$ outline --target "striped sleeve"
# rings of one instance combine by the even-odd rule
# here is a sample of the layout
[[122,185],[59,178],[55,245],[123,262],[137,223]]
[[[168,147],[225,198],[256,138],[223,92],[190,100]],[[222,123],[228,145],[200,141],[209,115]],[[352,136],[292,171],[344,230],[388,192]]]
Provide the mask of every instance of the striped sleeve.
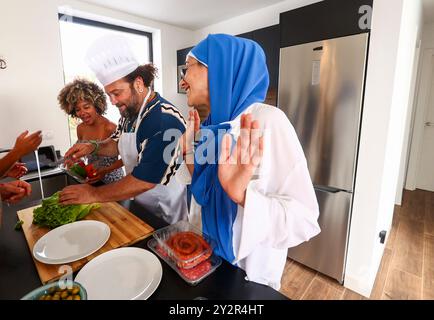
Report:
[[121,134],[124,132],[126,124],[126,118],[124,118],[122,117],[119,121],[116,131],[112,134],[110,138],[115,141],[118,142]]
[[137,141],[139,153],[138,164],[133,170],[132,175],[136,178],[150,183],[167,185],[175,174],[179,166],[178,159],[180,152],[180,138],[186,129],[186,122],[181,113],[173,106],[168,103],[163,102],[153,108],[149,108],[142,121],[138,130],[138,141]]

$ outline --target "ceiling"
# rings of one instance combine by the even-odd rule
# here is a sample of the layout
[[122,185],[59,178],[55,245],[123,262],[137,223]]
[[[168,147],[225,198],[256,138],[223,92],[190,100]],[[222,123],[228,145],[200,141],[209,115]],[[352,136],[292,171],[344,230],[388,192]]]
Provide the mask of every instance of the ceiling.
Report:
[[434,0],[423,0],[423,8],[424,22],[427,23],[434,23]]
[[190,0],[186,1],[174,0],[82,0],[85,2],[112,9],[121,11],[138,16],[162,22],[173,25],[192,30],[196,30],[231,18],[284,1],[280,0],[221,0],[217,1],[213,0]]

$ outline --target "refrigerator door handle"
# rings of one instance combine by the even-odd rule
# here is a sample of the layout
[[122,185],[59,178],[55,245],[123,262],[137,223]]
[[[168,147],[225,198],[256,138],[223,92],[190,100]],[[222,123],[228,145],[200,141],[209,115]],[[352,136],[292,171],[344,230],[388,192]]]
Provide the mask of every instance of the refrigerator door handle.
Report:
[[316,190],[331,193],[336,194],[342,192],[348,193],[352,193],[352,191],[340,189],[335,188],[331,187],[323,186],[314,186],[314,187]]

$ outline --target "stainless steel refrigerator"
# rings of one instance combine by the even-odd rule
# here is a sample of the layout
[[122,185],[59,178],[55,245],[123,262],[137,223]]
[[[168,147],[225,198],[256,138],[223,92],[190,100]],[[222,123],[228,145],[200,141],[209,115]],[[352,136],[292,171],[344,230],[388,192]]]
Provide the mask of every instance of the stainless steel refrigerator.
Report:
[[278,106],[286,113],[296,131],[305,153],[312,180],[315,188],[320,210],[319,224],[322,230],[318,236],[297,247],[289,249],[288,256],[296,261],[333,278],[343,283],[349,234],[361,122],[368,40],[368,33],[283,48],[280,52],[280,60]]

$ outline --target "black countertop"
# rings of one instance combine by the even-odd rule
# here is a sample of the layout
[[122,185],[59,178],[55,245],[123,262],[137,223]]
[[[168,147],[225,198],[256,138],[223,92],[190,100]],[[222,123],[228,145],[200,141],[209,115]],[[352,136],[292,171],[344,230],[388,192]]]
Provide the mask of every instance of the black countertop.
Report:
[[[251,282],[245,280],[245,272],[237,267],[233,266],[225,261],[211,275],[195,286],[190,286],[171,268],[164,261],[160,259],[163,269],[163,275],[160,285],[149,299],[154,300],[183,300],[194,299],[199,297],[214,300],[287,300],[285,296],[269,287]],[[41,203],[41,201],[8,207],[3,203],[3,222],[0,228],[0,299],[19,299],[32,290],[42,285],[24,235],[22,231],[15,231],[14,227],[17,220],[16,211]],[[147,213],[142,207],[133,201],[127,200],[119,203],[155,229],[164,228],[168,224],[151,214]],[[148,249],[147,244],[151,237],[133,245],[141,248]]]

